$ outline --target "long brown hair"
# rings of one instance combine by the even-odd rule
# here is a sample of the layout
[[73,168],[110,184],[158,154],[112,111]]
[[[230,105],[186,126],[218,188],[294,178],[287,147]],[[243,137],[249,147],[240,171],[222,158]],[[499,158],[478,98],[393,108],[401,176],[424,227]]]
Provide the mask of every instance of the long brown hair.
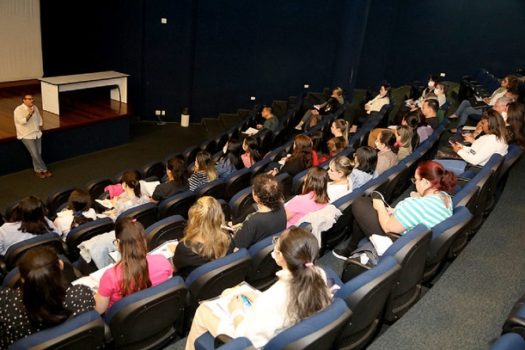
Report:
[[66,309],[63,305],[66,296],[67,284],[63,275],[58,256],[55,251],[48,247],[37,247],[30,250],[22,256],[18,264],[19,269],[22,281],[22,298],[29,320],[34,327],[42,327],[47,328],[61,323],[68,319],[72,313],[71,310]]
[[314,191],[315,197],[315,203],[325,204],[329,202],[327,191],[327,185],[329,178],[326,170],[322,168],[318,167],[313,167],[308,170],[303,186],[302,195],[307,194]]
[[149,277],[148,269],[148,265],[146,257],[148,251],[144,231],[142,224],[134,219],[128,218],[124,218],[116,223],[115,234],[121,256],[121,260],[116,264],[122,266],[122,280],[120,284],[120,294],[123,296],[129,295],[135,292],[151,287],[152,284]]
[[220,203],[214,198],[210,196],[204,196],[199,198],[193,206],[188,210],[188,222],[186,227],[184,236],[181,242],[192,249],[195,253],[208,259],[213,260],[225,256],[230,245],[231,239],[229,235],[223,231],[222,226],[225,222],[224,214]]
[[312,157],[313,143],[311,138],[306,135],[300,134],[295,136],[294,141],[294,146],[291,157],[288,159],[300,159],[304,164],[306,168],[312,167]]
[[278,249],[286,263],[286,268],[289,270],[293,277],[289,285],[290,296],[287,308],[287,313],[290,320],[295,323],[308,317],[328,306],[331,302],[330,292],[323,277],[318,270],[313,264],[317,257],[319,251],[317,239],[310,233],[300,228],[292,227],[281,235],[277,243]]
[[204,151],[199,151],[196,156],[195,160],[197,168],[196,170],[205,172],[209,182],[217,179],[218,175],[215,164],[211,156],[208,152]]
[[485,111],[482,115],[481,120],[487,120],[488,124],[488,134],[492,134],[502,141],[507,142],[508,137],[507,134],[507,130],[505,126],[505,123],[502,116],[496,111],[492,109]]

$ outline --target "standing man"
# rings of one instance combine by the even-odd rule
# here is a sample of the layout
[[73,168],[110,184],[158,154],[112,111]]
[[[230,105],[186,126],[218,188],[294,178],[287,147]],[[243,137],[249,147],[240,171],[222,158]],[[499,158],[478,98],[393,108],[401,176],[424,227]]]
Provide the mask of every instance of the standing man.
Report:
[[264,106],[261,112],[261,115],[265,120],[264,124],[257,124],[256,128],[260,130],[262,129],[266,129],[271,131],[271,132],[275,133],[279,130],[279,126],[280,124],[279,120],[272,112],[272,107],[268,106]]
[[41,128],[43,124],[43,120],[37,107],[33,103],[33,95],[26,94],[23,99],[23,103],[14,110],[14,120],[18,139],[21,140],[30,153],[32,159],[34,171],[38,177],[43,178],[52,176],[52,174],[47,168],[41,156],[41,139],[42,135]]

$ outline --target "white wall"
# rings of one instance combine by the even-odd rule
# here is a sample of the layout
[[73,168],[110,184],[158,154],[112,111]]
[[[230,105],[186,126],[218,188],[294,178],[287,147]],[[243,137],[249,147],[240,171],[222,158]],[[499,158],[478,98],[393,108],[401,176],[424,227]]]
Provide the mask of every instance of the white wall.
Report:
[[40,5],[39,0],[0,0],[0,82],[39,78],[43,75],[40,17]]

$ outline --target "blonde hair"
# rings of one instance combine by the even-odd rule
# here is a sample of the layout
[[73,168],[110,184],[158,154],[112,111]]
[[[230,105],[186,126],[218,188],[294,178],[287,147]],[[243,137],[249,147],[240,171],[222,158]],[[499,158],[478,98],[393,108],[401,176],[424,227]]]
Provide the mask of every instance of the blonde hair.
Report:
[[332,168],[336,171],[343,173],[345,177],[349,175],[352,172],[353,168],[352,162],[348,157],[344,156],[340,156],[335,158],[330,161],[329,166]]
[[196,159],[197,171],[202,171],[206,173],[207,177],[210,182],[218,178],[218,173],[214,162],[211,156],[208,152],[204,151],[199,151],[196,156]]
[[181,242],[190,248],[195,253],[210,260],[213,260],[225,256],[228,251],[231,239],[229,235],[223,231],[221,227],[225,222],[225,218],[220,203],[214,198],[210,196],[203,196],[197,200],[193,206],[188,210],[188,221],[183,238]]
[[404,125],[405,126],[399,126],[396,131],[400,138],[400,145],[403,147],[410,147],[411,149],[411,142],[413,135],[412,129],[408,126]]

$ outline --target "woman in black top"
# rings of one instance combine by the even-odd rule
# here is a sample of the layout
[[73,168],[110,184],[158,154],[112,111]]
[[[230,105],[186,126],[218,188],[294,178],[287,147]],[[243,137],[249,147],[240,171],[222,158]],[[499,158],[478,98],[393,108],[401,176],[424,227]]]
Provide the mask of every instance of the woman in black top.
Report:
[[177,244],[173,259],[174,267],[177,274],[185,278],[195,269],[206,263],[222,257],[232,252],[234,247],[230,235],[223,230],[223,225],[225,225],[225,220],[221,205],[215,198],[209,196],[205,196],[198,199],[194,205],[188,210],[188,222],[185,230],[183,239]]
[[63,263],[52,249],[45,247],[37,247],[29,251],[23,256],[18,265],[22,281],[22,286],[16,289],[6,288],[0,291],[0,349],[5,349],[11,344],[20,339],[38,331],[61,324],[70,318],[84,312],[93,310],[95,305],[92,291],[89,287],[81,285],[67,286],[62,270]]
[[293,150],[292,155],[284,160],[284,164],[282,168],[281,167],[281,172],[286,172],[292,177],[304,170],[311,167],[313,165],[313,143],[310,137],[301,134],[294,137],[294,146]]
[[283,195],[279,183],[273,176],[265,174],[261,174],[254,179],[252,187],[252,196],[257,205],[257,212],[250,214],[243,223],[239,224],[234,227],[237,230],[233,238],[236,248],[247,248],[267,237],[283,231],[286,227],[287,222],[286,213],[283,206]]
[[188,189],[187,184],[187,173],[185,163],[183,159],[176,157],[174,157],[167,162],[166,173],[168,180],[167,182],[159,184],[155,189],[152,195],[152,201],[158,202],[170,197],[180,192]]

